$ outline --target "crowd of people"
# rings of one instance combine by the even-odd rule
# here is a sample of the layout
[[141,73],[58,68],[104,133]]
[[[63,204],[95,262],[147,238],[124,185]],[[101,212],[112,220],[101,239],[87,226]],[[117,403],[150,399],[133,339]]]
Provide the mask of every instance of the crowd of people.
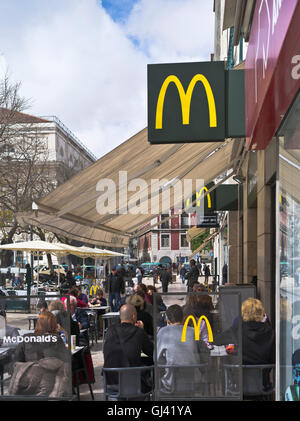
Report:
[[[273,364],[275,360],[275,336],[274,331],[264,311],[261,301],[253,298],[247,299],[242,305],[241,313],[242,339],[238,338],[238,317],[234,322],[231,328],[227,331],[214,335],[214,340],[210,343],[208,328],[205,318],[201,320],[199,334],[199,341],[195,341],[195,327],[193,321],[189,320],[186,330],[186,340],[182,341],[183,328],[188,317],[193,316],[196,321],[202,316],[206,317],[213,331],[215,323],[214,318],[214,307],[211,295],[208,292],[207,285],[198,283],[199,271],[195,263],[191,261],[191,269],[189,274],[187,286],[189,292],[183,305],[174,304],[168,307],[164,304],[161,294],[156,294],[156,314],[154,314],[153,299],[153,292],[158,292],[155,286],[137,283],[134,288],[126,289],[118,302],[120,314],[120,324],[110,326],[107,331],[104,346],[104,367],[110,368],[149,365],[154,364],[154,343],[153,318],[157,317],[156,355],[158,364],[167,367],[161,369],[159,384],[161,393],[170,394],[192,392],[195,385],[205,382],[204,373],[201,369],[201,364],[207,361],[211,351],[215,346],[232,344],[236,355],[240,344],[242,340],[242,353],[243,364]],[[115,379],[111,375],[109,381],[114,383]],[[165,292],[162,281],[162,288],[161,292]],[[158,318],[163,314],[163,319]]]
[[[260,301],[251,297],[242,303],[241,313],[242,338],[238,334],[238,315],[229,329],[220,333],[216,330],[214,317],[215,307],[206,285],[198,282],[199,270],[192,260],[187,283],[188,293],[183,303],[167,306],[162,298],[166,288],[164,282],[169,283],[168,270],[160,270],[161,290],[155,286],[136,281],[135,287],[125,287],[124,272],[114,267],[108,276],[105,291],[98,289],[94,297],[88,297],[69,275],[69,288],[65,296],[60,299],[51,301],[48,306],[46,302],[39,302],[39,315],[35,330],[28,336],[53,335],[56,339],[54,343],[35,343],[23,341],[17,348],[15,355],[16,366],[20,372],[22,363],[26,363],[28,368],[27,390],[14,371],[10,388],[15,394],[26,393],[34,390],[38,396],[42,387],[54,396],[65,393],[66,384],[60,379],[63,372],[66,376],[67,370],[66,365],[68,355],[66,344],[70,335],[76,336],[76,345],[89,348],[89,331],[90,324],[88,312],[82,310],[94,305],[109,305],[112,311],[119,312],[120,323],[111,324],[105,332],[103,350],[104,368],[152,366],[156,355],[158,365],[161,366],[158,385],[162,394],[193,393],[196,384],[205,383],[205,374],[201,368],[208,358],[214,346],[233,344],[236,353],[242,340],[242,354],[243,364],[272,364],[275,360],[275,338],[274,331]],[[194,320],[198,321],[203,315],[199,328],[199,340],[195,340],[195,331]],[[117,382],[115,375],[110,374],[107,381],[113,385]],[[144,390],[150,389],[149,379],[144,379]],[[214,333],[212,342],[209,335],[208,325],[205,318]],[[44,375],[43,368],[47,374],[50,369],[49,385]],[[33,371],[29,368],[33,362],[38,362]],[[42,380],[42,385],[37,386],[38,375]],[[186,331],[184,341],[181,337],[185,327]],[[56,359],[51,367],[50,357]]]

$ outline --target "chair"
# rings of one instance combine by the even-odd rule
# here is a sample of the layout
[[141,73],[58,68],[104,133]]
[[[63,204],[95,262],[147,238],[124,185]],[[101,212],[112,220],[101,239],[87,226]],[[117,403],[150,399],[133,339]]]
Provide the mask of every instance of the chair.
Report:
[[[94,400],[94,396],[91,384],[92,382],[90,381],[89,374],[86,362],[85,356],[88,352],[90,354],[88,347],[85,347],[81,350],[79,358],[74,358],[74,355],[72,358],[72,367],[73,383],[73,387],[76,387],[77,393],[77,399],[80,400],[80,396],[79,387],[80,384],[87,383],[89,387],[92,400]],[[79,377],[84,378],[83,382]]]
[[[150,396],[152,395],[154,386],[153,377],[153,366],[143,366],[141,367],[133,367],[111,368],[103,368],[104,396],[105,400],[130,400],[134,399],[139,400],[150,400]],[[147,372],[150,375],[149,380],[149,386],[147,391],[143,389],[142,374],[146,375]],[[108,375],[113,373],[118,376],[118,384],[108,384]]]
[[89,320],[89,326],[88,331],[89,337],[92,341],[92,347],[94,344],[94,339],[96,344],[97,344],[97,330],[98,332],[97,326],[97,322],[95,314],[92,312],[88,312]]
[[159,396],[159,400],[164,400],[166,399],[171,400],[174,398],[179,399],[194,398],[209,397],[208,368],[208,363],[198,363],[200,364],[176,365],[157,365],[157,370],[156,374],[158,381],[158,388],[157,393]]
[[[242,391],[244,401],[245,400],[274,400],[275,384],[275,364],[257,365],[229,365],[225,364],[223,365],[225,372],[225,392],[226,396],[238,397]],[[239,370],[242,366],[243,387],[241,392],[239,385]]]

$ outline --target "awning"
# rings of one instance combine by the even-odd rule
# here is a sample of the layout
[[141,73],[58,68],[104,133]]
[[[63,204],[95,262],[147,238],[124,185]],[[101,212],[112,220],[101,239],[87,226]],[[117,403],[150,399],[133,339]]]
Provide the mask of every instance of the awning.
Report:
[[190,256],[190,259],[192,259],[195,255],[196,254],[200,252],[212,239],[220,233],[218,231],[214,231],[210,236],[206,238],[204,242],[195,250],[193,252]]
[[[177,205],[174,201],[174,195],[170,194],[170,203],[166,201],[162,191],[158,193],[159,212],[151,213],[150,204],[151,182],[156,179],[166,180],[166,185],[174,180],[193,179],[203,179],[205,185],[234,166],[237,158],[234,139],[227,139],[222,142],[151,145],[148,141],[146,128],[141,131],[57,188],[38,202],[38,211],[17,213],[16,217],[21,224],[31,224],[61,235],[87,243],[109,247],[127,247],[130,239],[135,237],[136,233],[152,219]],[[133,214],[131,207],[125,213],[118,201],[118,196],[124,182],[120,172],[127,177],[127,184],[136,179],[142,179],[145,183],[145,187],[139,190],[140,203],[149,203],[148,213],[143,214]],[[101,215],[97,210],[97,200],[102,193],[97,190],[98,181],[108,179],[112,181],[116,187],[116,192],[118,214],[114,213]],[[138,191],[134,190],[127,193],[127,202],[133,199]]]
[[198,228],[195,226],[191,228],[187,231],[186,238],[188,242],[190,242],[195,238],[197,237],[205,231],[206,231],[207,228]]

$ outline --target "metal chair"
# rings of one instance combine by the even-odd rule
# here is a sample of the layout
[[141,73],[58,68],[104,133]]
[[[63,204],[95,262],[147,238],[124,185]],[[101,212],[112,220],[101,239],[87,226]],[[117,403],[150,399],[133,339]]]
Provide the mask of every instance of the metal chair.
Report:
[[[104,396],[105,400],[150,400],[150,396],[152,395],[154,386],[153,377],[153,366],[144,366],[140,367],[133,367],[111,368],[103,368]],[[114,373],[117,377],[117,382],[113,379],[108,378]],[[143,382],[143,375],[144,379],[148,375],[147,388]],[[110,383],[114,380],[114,384]]]
[[[156,391],[160,400],[186,399],[187,397],[195,399],[203,397],[209,397],[208,370],[208,363],[198,363],[200,364],[178,365],[158,365],[157,370],[155,374],[158,380],[158,390]],[[167,380],[163,379],[167,371]]]
[[[274,400],[275,384],[275,364],[255,365],[230,365],[224,364],[225,382],[225,392],[226,396],[239,397],[241,392],[244,400]],[[240,389],[239,382],[239,369],[242,368],[242,376],[243,380],[242,391]]]
[[92,347],[94,344],[94,339],[96,344],[97,344],[97,322],[95,314],[92,312],[88,312],[89,320],[89,326],[88,331],[89,337],[92,341]]

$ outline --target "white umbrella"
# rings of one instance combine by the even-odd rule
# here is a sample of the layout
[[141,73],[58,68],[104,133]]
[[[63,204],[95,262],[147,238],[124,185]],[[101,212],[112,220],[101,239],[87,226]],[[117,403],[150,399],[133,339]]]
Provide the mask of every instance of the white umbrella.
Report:
[[[85,246],[78,247],[82,252],[84,256],[83,259],[83,267],[85,267],[85,257],[93,257],[94,257],[95,261],[95,266],[94,271],[95,277],[96,279],[96,258],[100,256],[103,260],[107,260],[113,257],[121,256],[120,257],[126,256],[124,254],[116,252],[110,250],[94,248]],[[84,276],[84,269],[83,271],[83,278]]]
[[[72,251],[69,246],[68,250],[62,243],[52,243],[40,240],[35,240],[31,241],[23,242],[18,242],[9,244],[1,245],[0,250],[23,251],[29,252],[38,256],[38,263],[39,263],[39,258],[40,254],[45,253],[55,254],[58,258],[63,255],[70,254],[74,253],[76,248]],[[38,264],[37,277],[37,287],[39,282],[39,264]],[[58,270],[58,283],[60,283],[60,273]]]

